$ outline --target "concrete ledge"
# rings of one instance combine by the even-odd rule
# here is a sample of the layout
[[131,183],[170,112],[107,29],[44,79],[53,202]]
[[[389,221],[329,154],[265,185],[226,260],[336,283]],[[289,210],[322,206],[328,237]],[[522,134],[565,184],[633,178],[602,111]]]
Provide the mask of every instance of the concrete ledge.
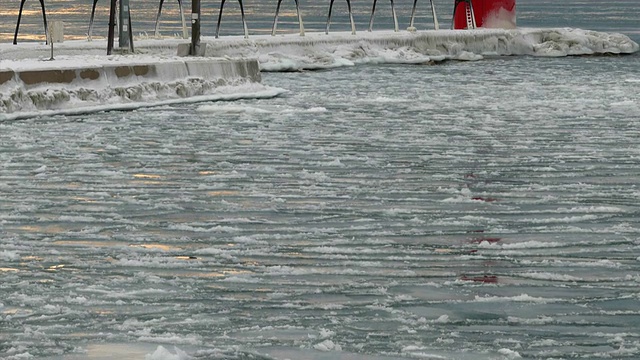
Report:
[[76,77],[76,72],[72,70],[42,70],[40,71],[26,71],[18,73],[21,80],[27,85],[32,85],[37,84],[42,82],[68,84],[72,82]]
[[15,75],[16,74],[12,71],[0,71],[0,85],[2,85],[13,79],[13,78]]
[[[256,59],[242,59],[232,60],[216,58],[192,58],[150,59],[142,63],[139,57],[121,58],[120,61],[105,61],[84,66],[78,66],[79,61],[68,59],[60,61],[39,62],[36,67],[30,67],[24,70],[16,69],[6,69],[0,70],[0,86],[7,86],[11,83],[29,89],[42,86],[59,85],[66,86],[81,85],[85,86],[94,83],[103,87],[150,82],[168,82],[182,80],[189,78],[199,78],[205,80],[225,80],[229,82],[241,80],[248,82],[260,82],[261,78],[259,65]],[[127,60],[135,63],[129,64]]]

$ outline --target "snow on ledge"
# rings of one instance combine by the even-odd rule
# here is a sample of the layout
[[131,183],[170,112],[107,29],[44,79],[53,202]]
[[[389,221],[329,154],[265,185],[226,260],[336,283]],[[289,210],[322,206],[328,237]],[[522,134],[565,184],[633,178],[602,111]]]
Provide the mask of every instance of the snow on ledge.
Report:
[[256,60],[244,59],[229,60],[216,58],[166,58],[155,56],[123,56],[99,57],[90,56],[62,56],[54,61],[26,60],[0,61],[0,121],[45,115],[64,114],[75,114],[107,110],[126,110],[166,104],[218,100],[233,100],[242,98],[271,97],[281,94],[283,90],[266,87],[260,84],[260,72]]

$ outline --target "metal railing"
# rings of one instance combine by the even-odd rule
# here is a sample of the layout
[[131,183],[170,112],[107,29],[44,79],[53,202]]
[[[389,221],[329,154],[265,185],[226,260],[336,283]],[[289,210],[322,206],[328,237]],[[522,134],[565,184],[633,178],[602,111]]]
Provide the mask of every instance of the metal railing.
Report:
[[[120,46],[127,45],[133,52],[133,42],[129,4],[129,0],[110,0],[110,9],[108,43],[108,53],[110,54],[112,49],[116,23],[119,23]],[[200,30],[200,0],[192,0],[192,34],[197,36],[199,44]],[[188,34],[182,0],[177,0],[182,28],[182,38],[188,38]],[[299,0],[294,0],[295,4],[300,36],[305,36],[303,17]],[[160,38],[160,21],[165,0],[160,0],[155,21],[154,35]],[[245,39],[249,37],[249,29],[246,18],[244,5],[242,0],[238,0],[241,14],[242,25]],[[93,0],[87,37],[91,42],[97,4],[99,0]],[[276,36],[282,0],[277,0],[271,35]],[[224,8],[226,0],[220,0],[220,6],[214,36],[219,37]],[[352,34],[356,34],[356,29],[351,0],[346,0],[349,19]],[[328,0],[329,4],[326,22],[325,33],[328,34],[330,30],[333,10],[335,0]],[[24,6],[26,0],[21,0],[20,8],[13,43],[17,44],[18,34]],[[396,11],[394,0],[390,0],[392,18],[393,16],[394,31],[399,32],[398,17]],[[418,0],[414,0],[410,18],[409,30],[415,31],[414,25],[417,10]],[[40,0],[47,44],[49,40],[45,4],[44,0]],[[373,0],[368,30],[372,32],[376,10],[377,0]],[[435,30],[439,30],[439,24],[433,0],[430,1]],[[455,8],[462,2],[470,2],[470,0],[455,0]],[[119,19],[115,15],[117,8],[121,8]],[[193,26],[196,21],[199,28],[194,32]],[[123,40],[124,35],[127,39]]]

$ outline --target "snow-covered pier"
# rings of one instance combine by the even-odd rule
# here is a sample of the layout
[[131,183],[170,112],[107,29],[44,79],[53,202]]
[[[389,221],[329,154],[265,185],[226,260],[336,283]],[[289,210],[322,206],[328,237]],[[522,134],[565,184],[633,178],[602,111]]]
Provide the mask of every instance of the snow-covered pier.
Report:
[[39,43],[0,44],[0,120],[32,116],[36,114],[73,113],[112,109],[128,109],[170,102],[198,101],[231,98],[275,96],[283,91],[260,85],[260,71],[294,71],[330,68],[372,63],[430,64],[446,60],[480,60],[487,56],[506,56],[519,55],[551,57],[608,54],[630,54],[639,51],[639,45],[625,35],[574,29],[480,29],[474,30],[407,31],[403,32],[385,31],[364,32],[354,35],[348,32],[298,34],[253,36],[248,39],[240,36],[220,38],[206,37],[201,40],[201,57],[177,56],[188,55],[188,45],[184,39],[137,39],[135,54],[104,56],[105,41],[69,41],[54,45],[55,60],[50,60],[51,46]]
[[148,41],[156,46],[139,47],[136,51],[104,56],[105,41],[72,41],[51,44],[29,43],[14,45],[0,43],[0,121],[55,114],[76,114],[107,110],[127,110],[173,103],[276,96],[283,91],[260,85],[261,78],[259,65],[256,59],[248,58],[227,59],[219,57],[192,57],[175,55],[180,44],[174,43],[166,44],[159,40]]
[[169,103],[232,99],[247,97],[272,97],[282,92],[261,86],[259,65],[255,59],[229,59],[198,57],[169,57],[141,54],[124,56],[61,55],[54,60],[44,59],[21,59],[0,61],[0,120],[30,117],[40,115],[81,113],[104,110],[119,109],[123,110]]

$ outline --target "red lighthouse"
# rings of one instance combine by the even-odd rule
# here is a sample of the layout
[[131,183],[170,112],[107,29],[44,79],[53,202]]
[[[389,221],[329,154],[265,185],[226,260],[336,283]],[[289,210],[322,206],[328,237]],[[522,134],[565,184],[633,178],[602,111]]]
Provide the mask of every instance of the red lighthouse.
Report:
[[455,0],[453,19],[453,29],[490,28],[516,28],[516,0]]

